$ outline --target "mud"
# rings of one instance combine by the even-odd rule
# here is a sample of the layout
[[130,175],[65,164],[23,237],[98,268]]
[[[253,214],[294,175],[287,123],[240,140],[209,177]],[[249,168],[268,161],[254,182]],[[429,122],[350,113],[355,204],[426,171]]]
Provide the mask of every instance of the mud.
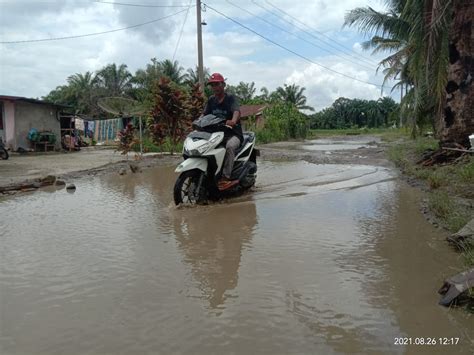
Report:
[[386,144],[380,141],[380,138],[374,136],[363,135],[359,136],[346,136],[334,137],[330,139],[317,139],[304,141],[282,142],[267,144],[260,147],[263,159],[275,159],[291,161],[300,159],[317,164],[352,164],[371,165],[389,167],[393,165],[386,159],[385,152]]
[[0,194],[15,194],[36,189],[34,185],[41,182],[46,176],[53,176],[65,181],[71,182],[79,178],[118,172],[131,173],[130,166],[136,167],[140,170],[148,168],[176,163],[181,159],[179,154],[174,155],[153,153],[145,154],[139,158],[134,152],[124,156],[113,149],[95,148],[84,148],[80,151],[65,153],[49,153],[29,155],[12,154],[11,159],[4,161],[0,161]]

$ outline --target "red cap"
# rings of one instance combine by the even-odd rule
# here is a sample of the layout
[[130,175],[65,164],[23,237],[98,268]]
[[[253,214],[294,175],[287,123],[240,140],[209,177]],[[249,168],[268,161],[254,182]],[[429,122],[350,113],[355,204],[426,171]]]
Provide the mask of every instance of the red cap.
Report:
[[224,82],[225,80],[223,76],[219,73],[213,73],[210,77],[208,81],[208,85],[210,83],[220,82]]

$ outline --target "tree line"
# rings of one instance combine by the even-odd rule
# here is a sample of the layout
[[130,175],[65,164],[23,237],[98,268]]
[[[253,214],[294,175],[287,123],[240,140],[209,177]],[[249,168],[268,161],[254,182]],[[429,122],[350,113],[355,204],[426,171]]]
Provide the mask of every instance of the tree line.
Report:
[[[168,78],[171,84],[179,88],[186,93],[190,93],[192,89],[198,82],[198,75],[197,68],[189,68],[185,70],[178,62],[167,59],[162,61],[152,58],[144,69],[138,69],[133,75],[128,69],[126,64],[109,64],[94,73],[89,71],[82,73],[77,73],[68,77],[65,85],[58,86],[42,99],[50,102],[67,105],[77,113],[92,117],[104,115],[96,104],[99,98],[106,97],[125,97],[137,100],[148,105],[151,111],[153,90],[161,78]],[[295,107],[300,110],[315,110],[306,103],[307,99],[304,93],[305,88],[294,84],[289,85],[285,84],[271,93],[266,87],[262,87],[258,96],[256,92],[255,82],[247,83],[241,81],[238,85],[227,85],[227,91],[237,96],[242,104],[263,103],[286,103]],[[204,94],[208,97],[213,93],[206,86]],[[205,80],[210,76],[209,69],[205,68],[204,72]]]
[[399,104],[389,97],[385,97],[375,100],[350,99],[341,97],[336,100],[331,106],[310,116],[311,128],[320,129],[335,129],[358,128],[366,127],[373,128],[397,126],[399,124],[400,110]]

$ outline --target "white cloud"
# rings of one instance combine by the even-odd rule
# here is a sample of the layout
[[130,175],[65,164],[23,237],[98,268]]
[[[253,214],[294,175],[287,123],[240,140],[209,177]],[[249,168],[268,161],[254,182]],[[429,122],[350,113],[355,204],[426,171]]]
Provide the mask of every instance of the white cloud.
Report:
[[355,42],[357,43],[354,43],[353,47],[352,47],[354,51],[358,52],[359,53],[363,52],[362,51],[362,46],[359,42]]
[[[172,58],[185,14],[183,13],[170,19],[134,29],[78,39],[24,44],[0,44],[0,94],[36,97],[44,96],[58,85],[63,85],[69,75],[97,70],[109,63],[127,64],[132,73],[145,66],[153,56],[160,60]],[[203,27],[204,64],[213,72],[222,72],[230,84],[236,84],[240,81],[255,82],[257,88],[266,87],[271,90],[286,83],[293,83],[306,87],[307,103],[317,108],[328,106],[339,96],[373,98],[379,97],[379,89],[343,77],[311,64],[277,47],[207,9],[202,15],[209,25]],[[133,25],[176,12],[180,8],[139,8],[80,1],[37,2],[12,0],[8,2],[0,2],[0,41],[45,38],[103,31]],[[274,4],[306,23],[332,37],[336,37],[350,48],[358,51],[361,38],[352,28],[340,31],[345,11],[357,6],[372,5],[379,0],[365,1],[361,0],[299,1],[269,0]],[[336,70],[365,81],[381,82],[381,77],[375,78],[370,70],[357,67],[355,59],[347,61],[319,52],[314,48],[274,29],[256,19],[223,1],[210,1],[210,5],[254,29],[270,33],[272,39],[301,53],[317,62]],[[185,68],[195,67],[197,62],[196,17],[194,6],[189,12],[175,59]],[[277,19],[248,0],[237,4],[273,22]],[[128,2],[157,4],[148,0],[128,0]],[[274,22],[292,31],[297,30],[286,23]],[[258,3],[270,8],[264,1]],[[188,3],[188,0],[173,3]]]
[[[294,70],[286,79],[286,84],[295,84],[306,88],[305,94],[308,98],[308,103],[318,110],[328,106],[339,97],[369,99],[377,99],[380,95],[380,89],[372,85],[352,80],[338,74],[329,72],[321,67],[311,64],[306,66],[303,70]],[[328,65],[330,68],[363,81],[369,81],[371,78],[369,73],[354,68],[347,65],[336,64]]]

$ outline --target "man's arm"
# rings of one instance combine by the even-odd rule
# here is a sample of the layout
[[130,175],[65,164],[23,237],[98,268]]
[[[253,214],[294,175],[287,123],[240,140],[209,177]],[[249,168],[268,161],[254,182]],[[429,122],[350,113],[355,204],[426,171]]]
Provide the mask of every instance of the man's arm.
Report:
[[241,113],[240,112],[240,106],[235,96],[232,96],[231,109],[233,113],[232,118],[232,119],[227,121],[226,124],[232,127],[234,127],[240,120]]
[[234,111],[233,114],[233,116],[231,120],[232,123],[231,126],[235,126],[240,120],[240,111]]
[[210,97],[207,102],[201,115],[201,117],[211,113],[210,110]]

